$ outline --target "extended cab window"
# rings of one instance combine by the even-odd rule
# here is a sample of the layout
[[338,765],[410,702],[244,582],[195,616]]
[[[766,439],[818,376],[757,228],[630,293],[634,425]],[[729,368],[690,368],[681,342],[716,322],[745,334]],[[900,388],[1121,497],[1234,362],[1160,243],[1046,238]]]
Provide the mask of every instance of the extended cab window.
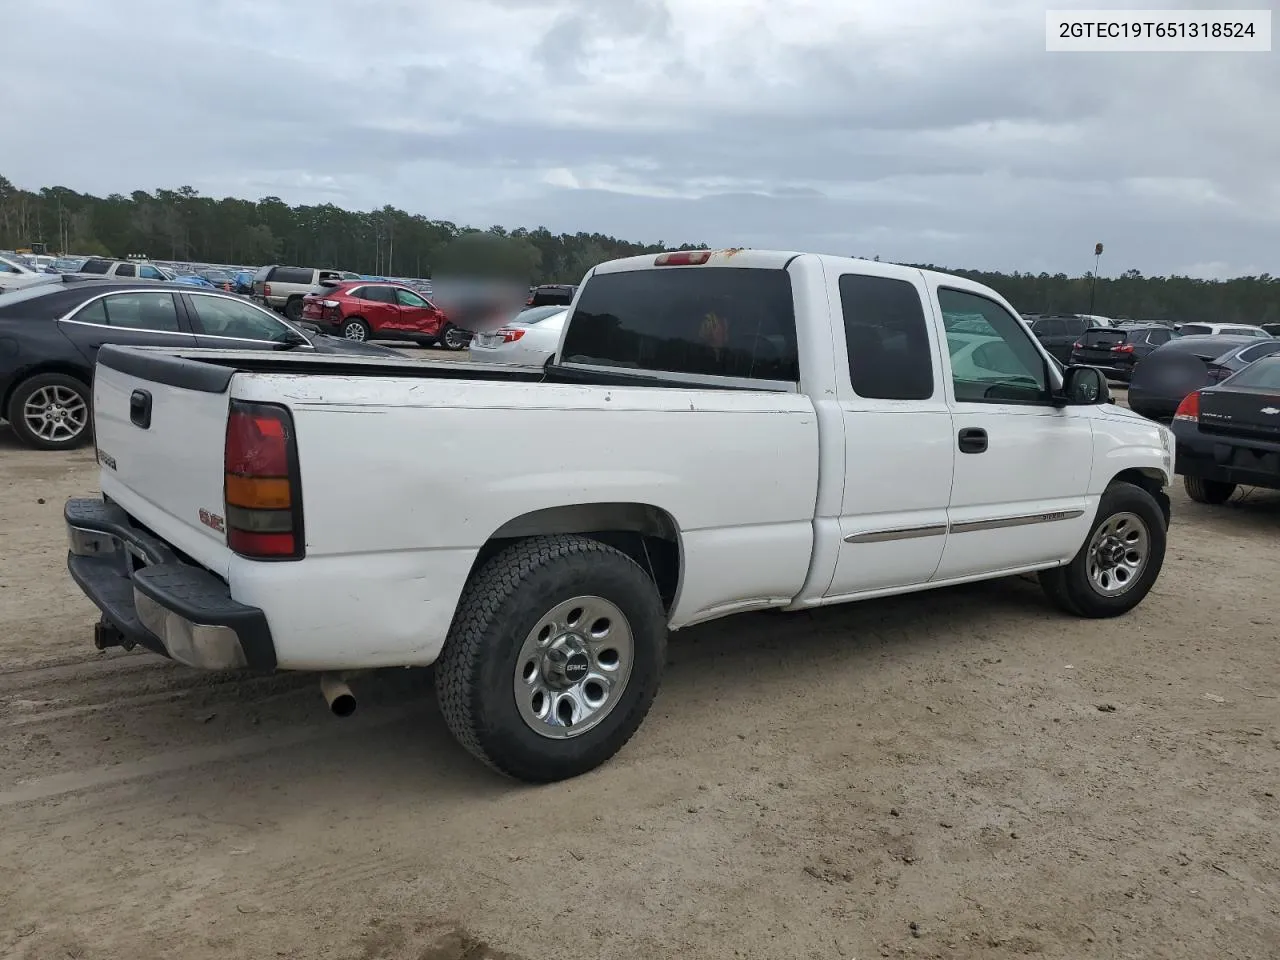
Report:
[[564,361],[674,373],[797,382],[799,377],[795,319],[790,277],[784,270],[693,266],[597,274],[587,282],[570,319],[563,351]]
[[172,295],[167,293],[134,293],[113,294],[88,304],[70,319],[82,322],[122,328],[176,333],[180,332],[175,304]]
[[134,277],[136,273],[135,267],[133,264],[123,263],[118,265],[115,272],[115,276],[120,277]]
[[993,301],[971,293],[947,288],[939,288],[938,295],[948,342],[956,402],[1020,403],[1043,403],[1047,398],[1048,385],[1044,358],[1012,314]]
[[847,273],[839,278],[839,287],[847,345],[851,382],[854,390],[859,396],[870,399],[919,400],[933,396],[932,357],[921,299],[915,286],[903,280]]

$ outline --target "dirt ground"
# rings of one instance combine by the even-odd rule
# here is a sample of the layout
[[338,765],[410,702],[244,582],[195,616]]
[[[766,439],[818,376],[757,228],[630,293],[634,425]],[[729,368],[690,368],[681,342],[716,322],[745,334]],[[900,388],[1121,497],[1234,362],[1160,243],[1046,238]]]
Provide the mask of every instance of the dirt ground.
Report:
[[1280,496],[1254,491],[1222,508],[1195,506],[1177,490],[1168,561],[1152,596],[1131,616],[1105,624],[1073,620],[1050,610],[1034,583],[1020,579],[796,615],[748,615],[675,635],[664,689],[642,731],[610,765],[576,781],[534,789],[502,780],[476,764],[448,739],[424,672],[396,671],[360,682],[361,710],[348,721],[328,716],[313,677],[236,678],[198,673],[140,652],[95,653],[90,641],[95,612],[66,576],[62,501],[97,490],[91,455],[23,451],[0,426],[0,958],[349,958],[355,960],[980,957],[1263,958],[1280,956],[1280,662],[1273,597],[1280,578]]

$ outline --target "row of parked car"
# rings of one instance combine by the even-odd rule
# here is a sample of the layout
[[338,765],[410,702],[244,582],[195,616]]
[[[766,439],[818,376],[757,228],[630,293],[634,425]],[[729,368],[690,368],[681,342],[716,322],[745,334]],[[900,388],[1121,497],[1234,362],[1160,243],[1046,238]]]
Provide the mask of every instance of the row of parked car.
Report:
[[1084,364],[1102,369],[1109,379],[1128,385],[1128,407],[1149,418],[1170,423],[1176,439],[1177,469],[1192,500],[1211,505],[1227,502],[1240,484],[1280,489],[1280,346],[1279,331],[1258,325],[1227,323],[1188,323],[1176,325],[1159,321],[1115,321],[1099,317],[1035,315],[1025,318],[1049,353],[1065,364]]

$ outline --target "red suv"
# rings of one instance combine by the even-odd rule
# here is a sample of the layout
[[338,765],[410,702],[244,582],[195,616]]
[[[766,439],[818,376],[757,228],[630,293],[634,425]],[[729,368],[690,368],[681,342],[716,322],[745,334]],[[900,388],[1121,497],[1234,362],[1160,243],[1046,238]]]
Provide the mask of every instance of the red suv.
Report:
[[312,323],[327,333],[333,333],[354,341],[381,340],[405,340],[424,346],[440,345],[451,350],[461,350],[467,346],[467,335],[450,323],[442,311],[413,290],[395,283],[362,281],[343,281],[327,288],[324,292],[305,295],[300,320]]

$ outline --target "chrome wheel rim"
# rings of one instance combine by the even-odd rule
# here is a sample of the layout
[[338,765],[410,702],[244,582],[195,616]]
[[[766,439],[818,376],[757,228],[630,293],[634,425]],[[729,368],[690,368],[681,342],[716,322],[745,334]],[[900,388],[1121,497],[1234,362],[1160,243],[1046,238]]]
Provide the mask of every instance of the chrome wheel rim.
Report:
[[1120,596],[1136,585],[1150,558],[1150,534],[1145,520],[1131,512],[1121,512],[1108,517],[1094,532],[1087,552],[1088,574],[1093,590],[1104,596]]
[[446,346],[452,349],[459,349],[463,346],[463,342],[461,334],[456,328],[451,328],[446,331],[444,339]]
[[598,725],[613,711],[626,689],[634,658],[634,639],[628,620],[614,603],[597,596],[577,596],[556,605],[540,618],[523,643],[514,667],[513,689],[520,716],[531,730],[548,739],[567,739],[580,736]]
[[51,442],[65,442],[75,439],[83,432],[88,422],[88,403],[74,388],[58,385],[51,385],[39,388],[27,398],[23,407],[23,419],[30,431],[40,439]]
[[350,323],[344,329],[344,335],[346,339],[363,342],[366,338],[365,329],[363,325],[358,323]]

